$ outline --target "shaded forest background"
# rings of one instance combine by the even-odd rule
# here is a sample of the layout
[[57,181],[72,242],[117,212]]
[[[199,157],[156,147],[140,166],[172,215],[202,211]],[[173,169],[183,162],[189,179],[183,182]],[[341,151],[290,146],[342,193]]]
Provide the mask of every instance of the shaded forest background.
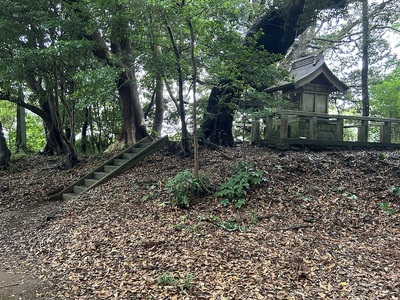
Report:
[[[190,155],[192,151],[190,145],[191,135],[199,129],[198,138],[220,145],[234,146],[235,138],[232,129],[235,119],[242,117],[250,118],[255,111],[272,109],[286,104],[264,93],[264,89],[287,76],[286,63],[306,54],[324,51],[342,78],[352,89],[347,95],[334,97],[331,109],[354,114],[364,114],[366,101],[370,101],[371,115],[386,117],[398,117],[398,59],[393,51],[399,29],[398,2],[391,0],[376,2],[335,0],[331,1],[218,1],[114,1],[110,2],[77,0],[30,2],[1,0],[0,5],[1,48],[0,59],[0,92],[1,103],[0,120],[12,152],[33,151],[54,155],[66,155],[65,169],[75,164],[79,153],[99,153],[118,141],[122,146],[131,144],[146,136],[156,137],[168,133],[175,139],[181,141],[183,154]],[[362,90],[363,86],[371,89],[371,97]],[[10,157],[2,146],[3,158]],[[256,103],[251,110],[245,103]],[[369,68],[367,74],[363,73],[366,63]],[[365,48],[369,58],[365,62]]]

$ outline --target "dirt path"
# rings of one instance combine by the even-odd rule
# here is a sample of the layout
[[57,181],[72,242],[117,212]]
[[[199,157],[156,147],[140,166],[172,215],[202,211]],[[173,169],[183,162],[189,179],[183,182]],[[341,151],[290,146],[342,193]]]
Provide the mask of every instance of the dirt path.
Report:
[[44,289],[43,284],[40,280],[34,278],[28,275],[19,273],[19,274],[15,273],[5,272],[0,272],[0,300],[19,299],[47,299],[42,297],[44,293]]
[[19,299],[25,300],[53,299],[49,294],[49,289],[44,281],[39,279],[35,272],[39,267],[40,262],[37,260],[30,270],[24,269],[19,262],[25,257],[29,255],[35,255],[29,253],[30,245],[30,236],[34,234],[35,230],[44,224],[48,215],[58,207],[59,203],[53,202],[43,202],[27,208],[10,210],[0,213],[0,300]]
[[46,220],[50,213],[56,210],[60,203],[47,201],[49,195],[61,188],[67,186],[77,178],[85,174],[101,161],[101,157],[97,159],[81,157],[77,165],[71,170],[63,171],[56,168],[60,158],[37,155],[23,157],[14,162],[10,170],[0,172],[0,300],[9,299],[27,299],[32,300],[41,299],[56,299],[51,294],[51,289],[45,281],[39,278],[39,274],[43,274],[43,263],[34,250],[38,243],[44,242],[45,237],[38,236],[39,230],[51,223]]

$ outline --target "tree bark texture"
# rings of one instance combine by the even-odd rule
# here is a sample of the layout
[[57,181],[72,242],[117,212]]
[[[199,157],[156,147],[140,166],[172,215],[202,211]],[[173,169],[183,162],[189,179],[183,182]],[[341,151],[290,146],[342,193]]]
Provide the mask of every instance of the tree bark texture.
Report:
[[369,27],[368,4],[368,0],[363,0],[362,7],[362,66],[361,75],[362,97],[362,116],[369,116],[369,89],[368,85],[369,59]]
[[[155,114],[153,126],[153,131],[157,136],[161,136],[162,132],[164,117],[164,92],[163,94],[164,89],[163,78],[161,69],[156,71],[155,86]],[[156,57],[160,57],[162,55],[160,46],[155,46],[154,49],[155,55]],[[157,58],[156,61],[158,62]]]
[[88,141],[87,132],[89,124],[89,109],[87,106],[84,110],[84,120],[82,126],[81,135],[82,135],[80,148],[83,153],[87,153],[87,149]]
[[3,132],[2,124],[0,121],[0,169],[6,169],[9,165],[10,158],[11,156],[11,152],[8,147]]
[[163,124],[164,118],[164,87],[163,80],[161,74],[157,74],[156,77],[155,98],[155,113],[153,127],[153,131],[157,137],[162,135]]
[[[16,150],[17,152],[22,151],[27,151],[27,141],[26,120],[26,115],[25,108],[21,107],[22,106],[17,106],[17,119],[16,140]],[[17,101],[23,101],[24,97],[22,89],[18,91],[18,96],[19,100]]]

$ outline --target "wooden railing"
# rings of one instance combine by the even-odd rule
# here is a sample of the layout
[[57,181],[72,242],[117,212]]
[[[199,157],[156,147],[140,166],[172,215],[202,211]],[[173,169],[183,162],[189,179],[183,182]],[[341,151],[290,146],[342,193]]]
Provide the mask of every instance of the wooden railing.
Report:
[[[393,131],[394,127],[400,127],[400,119],[396,119],[369,117],[342,115],[335,115],[309,112],[285,110],[280,110],[264,116],[259,116],[252,121],[251,141],[264,140],[283,140],[292,139],[314,141],[351,142],[370,143],[378,143],[391,144],[396,142],[392,141]],[[348,139],[349,134],[345,135],[344,132],[349,130],[357,136],[351,140]],[[371,128],[379,128],[374,131],[375,138],[371,139]]]

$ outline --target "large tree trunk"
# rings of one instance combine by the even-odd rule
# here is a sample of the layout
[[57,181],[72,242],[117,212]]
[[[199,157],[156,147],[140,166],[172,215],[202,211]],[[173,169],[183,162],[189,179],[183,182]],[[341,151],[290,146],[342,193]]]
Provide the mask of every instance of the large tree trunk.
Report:
[[[315,21],[317,15],[321,10],[331,8],[343,8],[348,1],[346,0],[319,1],[305,0],[290,0],[288,5],[283,5],[280,7],[273,6],[257,19],[247,33],[247,38],[255,37],[261,31],[263,32],[258,38],[256,46],[261,46],[270,53],[285,54],[298,36],[310,25]],[[232,131],[233,115],[235,111],[230,104],[242,92],[236,88],[231,86],[226,86],[223,82],[218,86],[213,88],[210,94],[207,108],[204,117],[205,121],[202,126],[204,138],[209,140],[214,143],[229,146],[234,146]],[[223,109],[227,107],[231,109]]]
[[232,129],[234,112],[231,103],[235,98],[235,91],[229,81],[225,83],[221,83],[222,86],[214,87],[211,92],[206,110],[207,112],[204,117],[204,121],[202,127],[203,138],[211,141],[212,143],[223,146],[231,147],[235,146]]
[[0,169],[6,169],[9,165],[10,158],[11,156],[11,152],[8,147],[3,132],[2,124],[0,121]]
[[120,141],[124,142],[127,145],[131,145],[135,143],[148,135],[146,128],[144,124],[144,118],[142,109],[140,103],[138,89],[134,73],[132,69],[128,69],[120,74],[118,81],[118,90],[120,98],[121,103],[122,119],[122,126],[120,138]]
[[[39,103],[39,107],[34,106],[19,100],[18,99],[17,104],[28,109],[42,118],[44,124],[46,137],[46,144],[41,151],[41,153],[51,155],[63,155],[68,154],[68,149],[71,147],[65,143],[64,134],[61,120],[57,94],[55,90],[57,88],[50,83],[48,78],[37,77],[32,71],[30,74],[27,74],[27,82],[31,90],[37,98]],[[42,81],[46,82],[43,85]]]
[[[127,145],[130,145],[143,138],[149,136],[144,121],[144,116],[140,101],[137,82],[134,71],[132,67],[134,63],[131,36],[121,34],[120,29],[123,28],[127,29],[130,25],[127,19],[119,20],[120,24],[111,31],[110,39],[107,43],[100,31],[96,30],[89,35],[84,36],[95,43],[93,50],[93,54],[100,59],[111,66],[120,68],[121,72],[117,80],[117,87],[120,98],[122,117],[122,124],[121,133],[119,139]],[[116,5],[117,12],[123,12],[125,8],[123,4]],[[88,14],[83,18],[91,19]]]
[[120,141],[123,141],[125,144],[130,145],[136,143],[136,128],[135,123],[136,125],[134,109],[132,103],[133,94],[133,90],[127,74],[128,73],[124,72],[120,74],[118,82],[118,90],[120,98],[121,103],[122,123],[122,127],[120,137]]
[[[39,100],[41,106],[41,110],[46,114],[46,119],[43,119],[45,127],[46,139],[46,144],[41,152],[42,154],[55,155],[64,155],[68,153],[68,146],[65,144],[63,136],[64,134],[59,116],[59,112],[53,102],[56,101],[53,95],[48,95]],[[40,96],[43,93],[36,93]]]
[[[17,120],[16,141],[16,150],[17,152],[22,151],[27,151],[27,141],[26,120],[26,115],[25,108],[21,107],[22,106],[17,106]],[[24,101],[24,96],[21,88],[18,93],[18,98],[21,99],[17,101]]]

